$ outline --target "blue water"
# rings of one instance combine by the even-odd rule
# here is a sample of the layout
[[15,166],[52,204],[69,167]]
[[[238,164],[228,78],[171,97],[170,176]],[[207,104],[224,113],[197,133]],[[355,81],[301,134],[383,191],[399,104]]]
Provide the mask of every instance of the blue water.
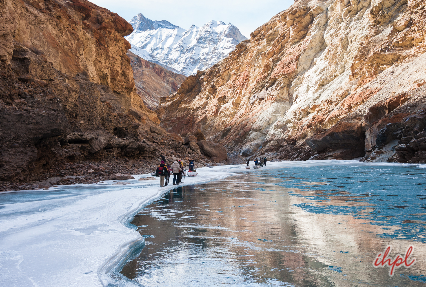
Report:
[[[426,267],[422,257],[426,251],[425,238],[426,211],[423,201],[426,197],[426,178],[424,165],[379,164],[367,164],[355,162],[314,161],[302,163],[290,163],[271,168],[249,171],[241,169],[240,174],[218,182],[176,188],[159,200],[143,208],[132,222],[146,239],[146,245],[137,258],[128,263],[121,273],[142,286],[212,286],[221,285],[246,286],[421,286],[425,283]],[[392,247],[391,257],[403,255],[409,246],[414,246],[413,256],[419,261],[408,268],[402,267],[396,268],[394,276],[389,276],[389,267],[374,268],[373,263],[377,255],[385,250],[388,245]]]
[[[285,169],[261,171],[260,174],[266,175],[282,179],[280,186],[299,189],[297,192],[292,192],[292,196],[298,196],[310,199],[313,203],[303,203],[296,205],[310,213],[341,214],[351,215],[356,218],[369,220],[371,224],[398,227],[397,231],[390,233],[385,232],[379,235],[385,237],[415,240],[424,243],[426,242],[426,175],[424,166],[414,165],[379,165],[350,164],[337,166],[331,165],[295,167]],[[332,203],[327,205],[318,205],[317,202],[329,202],[333,199],[340,198],[349,204],[353,201],[357,205],[344,205],[337,206]]]

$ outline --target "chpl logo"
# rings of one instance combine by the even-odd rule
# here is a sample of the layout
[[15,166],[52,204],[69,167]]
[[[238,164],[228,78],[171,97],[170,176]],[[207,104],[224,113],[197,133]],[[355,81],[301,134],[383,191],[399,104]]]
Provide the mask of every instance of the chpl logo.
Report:
[[404,264],[406,268],[411,266],[415,261],[414,257],[410,263],[408,263],[409,259],[409,257],[413,250],[413,245],[408,248],[404,257],[400,257],[400,255],[397,255],[394,260],[387,258],[387,257],[391,250],[391,246],[388,246],[383,255],[383,258],[381,253],[378,254],[376,259],[373,263],[374,267],[383,267],[387,264],[390,268],[389,275],[393,276],[395,268],[400,266],[400,265]]

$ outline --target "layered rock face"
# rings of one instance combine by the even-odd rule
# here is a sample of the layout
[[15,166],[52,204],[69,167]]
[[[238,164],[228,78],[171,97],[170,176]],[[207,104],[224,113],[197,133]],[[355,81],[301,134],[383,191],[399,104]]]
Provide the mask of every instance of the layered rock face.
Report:
[[166,113],[175,119],[170,129],[182,133],[200,130],[210,139],[224,144],[231,153],[245,157],[265,155],[271,158],[296,159],[322,159],[326,158],[349,159],[361,157],[402,162],[424,162],[426,149],[424,145],[426,121],[425,90],[426,77],[425,30],[426,15],[424,2],[416,0],[366,0],[354,1],[331,0],[327,1],[298,1],[287,10],[280,13],[251,34],[251,39],[240,43],[228,57],[208,70],[189,77],[174,96],[164,102]]
[[173,149],[173,153],[187,154],[189,149],[184,146],[182,137],[169,134],[158,126],[159,121],[155,113],[146,108],[136,91],[130,61],[126,53],[131,45],[123,38],[132,32],[132,26],[117,15],[84,0],[2,0],[0,4],[0,181],[15,182],[37,180],[55,171],[54,167],[70,162],[82,162],[88,160],[122,159],[126,161],[134,158],[150,160]]
[[166,21],[153,21],[140,14],[130,21],[135,31],[125,38],[131,43],[132,47],[131,51],[146,60],[157,63],[173,71],[186,76],[194,74],[199,70],[205,70],[224,58],[233,50],[237,44],[246,39],[234,25],[212,20],[200,28],[194,25],[187,30],[185,30]]
[[141,97],[145,105],[150,109],[155,110],[159,108],[160,98],[163,97],[167,97],[177,91],[181,84],[186,78],[184,75],[177,74],[164,68],[161,66],[143,59],[129,51],[127,54],[129,56],[131,65],[133,70],[134,77],[137,94]]

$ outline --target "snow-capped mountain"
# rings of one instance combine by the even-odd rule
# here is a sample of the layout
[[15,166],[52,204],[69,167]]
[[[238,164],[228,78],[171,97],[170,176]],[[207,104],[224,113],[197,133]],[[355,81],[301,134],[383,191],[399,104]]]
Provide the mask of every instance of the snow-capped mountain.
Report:
[[165,20],[159,21],[153,21],[145,17],[140,13],[137,16],[133,17],[130,23],[133,27],[135,32],[136,31],[140,31],[141,32],[151,30],[155,30],[160,28],[173,29],[179,28],[180,27],[176,26]]
[[153,21],[145,17],[141,14],[137,14],[130,22],[134,29],[133,33],[125,38],[132,44],[131,52],[149,61],[157,63],[175,72],[188,76],[194,74],[199,70],[203,70],[212,66],[227,56],[235,47],[239,43],[247,39],[240,32],[238,28],[231,24],[225,24],[224,22],[212,20],[200,28],[194,25],[187,30],[185,30],[166,21]]

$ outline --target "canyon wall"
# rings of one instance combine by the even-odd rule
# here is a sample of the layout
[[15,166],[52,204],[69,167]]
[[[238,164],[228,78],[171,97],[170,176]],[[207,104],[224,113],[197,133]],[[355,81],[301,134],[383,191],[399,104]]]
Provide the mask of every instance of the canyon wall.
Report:
[[288,9],[278,14],[265,24],[253,32],[250,39],[239,44],[229,56],[211,68],[188,78],[181,86],[177,93],[163,102],[164,114],[171,120],[165,129],[183,134],[200,131],[209,139],[224,144],[231,155],[248,158],[262,155],[270,158],[291,159],[350,159],[363,157],[367,160],[384,160],[404,162],[424,162],[426,158],[426,133],[425,86],[426,80],[425,27],[426,15],[424,2],[417,0],[356,0],[302,1],[296,2]]
[[54,174],[61,176],[59,166],[67,162],[100,161],[107,159],[121,159],[125,162],[134,158],[157,161],[160,155],[171,149],[176,153],[187,154],[181,137],[169,134],[159,127],[159,119],[155,113],[146,108],[141,98],[136,92],[130,60],[126,54],[131,45],[123,38],[132,32],[132,26],[116,14],[83,0],[0,0],[0,182],[26,182],[48,177]]
[[127,54],[129,57],[133,71],[136,89],[137,94],[141,97],[144,103],[149,109],[154,110],[159,108],[160,99],[163,97],[167,97],[177,91],[181,84],[186,78],[184,75],[177,74],[164,68],[161,66],[143,59],[129,51]]

